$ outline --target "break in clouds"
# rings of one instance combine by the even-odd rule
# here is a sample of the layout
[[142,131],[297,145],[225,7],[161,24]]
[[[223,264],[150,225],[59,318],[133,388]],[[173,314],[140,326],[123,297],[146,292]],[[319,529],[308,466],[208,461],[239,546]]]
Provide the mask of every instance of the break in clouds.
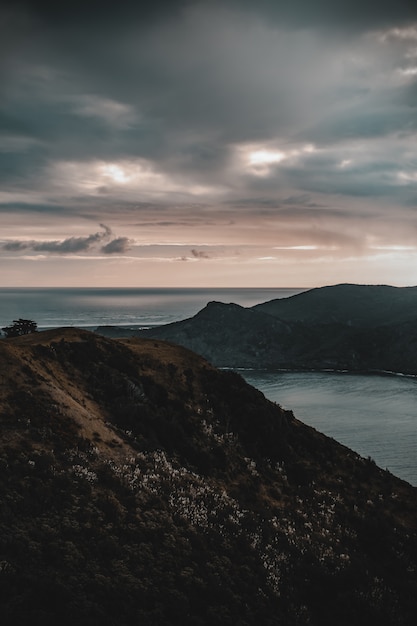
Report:
[[[32,251],[66,255],[99,249],[104,255],[124,255],[134,244],[155,246],[183,244],[178,258],[212,256],[202,246],[225,246],[225,254],[239,260],[274,259],[277,249],[317,250],[345,260],[380,250],[417,249],[417,6],[407,1],[352,1],[339,6],[329,0],[258,1],[156,0],[146,5],[126,1],[120,8],[109,2],[55,4],[23,0],[2,3],[0,43],[0,219],[2,223],[3,253]],[[115,238],[105,229],[89,236],[93,224],[103,221],[123,235]],[[22,223],[42,231],[42,240],[21,234]]]

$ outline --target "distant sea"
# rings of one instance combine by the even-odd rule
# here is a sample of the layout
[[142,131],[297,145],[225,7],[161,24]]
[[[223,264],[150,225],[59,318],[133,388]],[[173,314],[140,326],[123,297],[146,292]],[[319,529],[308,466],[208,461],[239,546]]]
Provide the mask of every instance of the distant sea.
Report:
[[182,288],[0,288],[0,328],[10,324],[14,319],[21,318],[35,320],[40,330],[50,328],[69,326],[92,329],[104,325],[124,326],[129,328],[160,325],[177,321],[193,316],[209,302],[215,300],[227,303],[231,302],[247,307],[276,298],[288,297],[306,290],[299,288],[236,288],[230,289]]

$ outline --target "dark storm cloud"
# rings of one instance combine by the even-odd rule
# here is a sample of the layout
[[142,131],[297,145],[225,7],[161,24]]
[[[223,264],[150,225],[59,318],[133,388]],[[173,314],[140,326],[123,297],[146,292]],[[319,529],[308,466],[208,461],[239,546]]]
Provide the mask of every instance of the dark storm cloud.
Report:
[[104,239],[108,238],[111,234],[111,230],[105,226],[101,225],[105,232],[100,232],[84,237],[72,237],[62,241],[37,242],[32,244],[32,250],[39,252],[51,252],[61,254],[84,252],[88,250],[93,246]]
[[49,0],[3,0],[4,4],[27,9],[49,23],[60,24],[64,21],[80,24],[80,22],[97,23],[109,21],[114,24],[123,21],[140,18],[145,24],[162,18],[166,19],[174,17],[187,7],[194,5],[218,5],[247,10],[274,20],[303,27],[312,24],[319,25],[328,24],[346,28],[353,24],[356,28],[367,28],[371,25],[406,21],[416,18],[417,14],[415,3],[409,0],[398,0],[394,3],[390,0],[380,0],[376,6],[372,0],[342,0],[336,3],[332,0],[259,0],[255,3],[250,0],[155,0],[145,3],[134,0],[124,0],[116,9],[113,0],[74,0],[69,3],[56,3]]
[[61,204],[47,204],[32,202],[9,202],[1,203],[0,201],[0,214],[10,214],[14,215],[21,214],[39,214],[47,216],[50,214],[51,218],[58,215],[62,216],[66,214],[70,211],[72,215],[76,214],[76,210],[72,207]]
[[[35,81],[31,88],[30,101],[20,93],[14,93],[11,89],[9,95],[4,99],[3,112],[0,105],[0,134],[3,144],[0,154],[2,177],[18,172],[31,177],[38,176],[42,168],[55,159],[67,160],[76,159],[87,160],[93,158],[113,158],[138,152],[130,146],[134,140],[122,129],[115,129],[110,122],[97,115],[84,115],[78,111],[74,102],[60,101],[48,85],[39,84]],[[4,149],[5,144],[15,141],[17,148]],[[141,137],[140,128],[135,129],[135,139],[139,141]],[[12,110],[11,114],[4,110],[7,105]]]
[[[226,187],[230,196],[247,193],[249,205],[255,197],[261,198],[259,210],[273,208],[276,193],[284,184],[301,191],[366,196],[401,193],[404,203],[409,202],[409,192],[395,185],[401,166],[394,161],[340,171],[332,158],[272,167],[268,176],[256,178],[251,171],[239,172],[234,181],[232,167],[236,146],[279,138],[284,149],[292,142],[313,142],[320,146],[337,145],[356,138],[369,139],[416,131],[416,82],[401,86],[387,82],[378,48],[369,58],[367,44],[356,45],[364,31],[409,24],[417,19],[417,3],[381,1],[376,8],[371,0],[336,3],[329,1],[229,0],[223,1],[159,0],[144,5],[133,0],[117,6],[106,1],[59,3],[17,0],[6,3],[6,29],[1,40],[3,55],[0,116],[0,178],[7,189],[44,189],[52,196],[51,186],[73,184],[76,174],[62,180],[50,169],[57,163],[77,162],[82,167],[95,160],[144,159],[184,188],[184,197],[193,185]],[[391,74],[400,67],[404,55],[399,50],[388,65]],[[101,183],[96,189],[113,201],[115,192]],[[88,196],[92,214],[100,210]],[[72,200],[77,193],[69,189]],[[72,211],[75,203],[67,199]]]
[[33,242],[12,241],[6,243],[2,246],[4,250],[9,251],[15,252],[16,251],[21,251],[26,249],[30,247],[34,242]]
[[[103,224],[100,224],[102,231],[83,237],[72,237],[59,241],[37,241],[33,240],[27,241],[13,241],[7,242],[2,246],[5,251],[14,251],[31,250],[35,252],[42,252],[58,254],[73,254],[90,251],[95,245],[111,237],[112,232],[110,228]],[[120,252],[125,250],[128,242],[127,238],[118,238],[111,241],[105,246],[101,248],[105,253]],[[107,251],[102,249],[107,247]]]
[[189,261],[193,259],[203,260],[207,260],[213,258],[213,256],[212,256],[206,252],[197,250],[193,248],[190,252],[191,256],[188,256],[184,255],[178,258],[179,261],[185,262]]
[[114,239],[105,245],[101,247],[101,251],[105,254],[122,254],[126,252],[130,249],[131,240],[126,237],[120,237]]
[[187,4],[191,4],[193,0],[153,0],[149,2],[140,2],[136,0],[125,0],[116,6],[113,0],[75,0],[59,3],[48,0],[2,0],[7,5],[11,5],[15,8],[24,9],[35,14],[42,20],[55,24],[62,24],[62,22],[80,24],[80,22],[95,23],[109,21],[116,25],[119,21],[125,22],[138,17],[145,22],[157,19],[162,15],[165,17],[175,15]]
[[297,195],[289,196],[283,199],[282,202],[283,205],[287,205],[294,206],[294,205],[312,208],[321,208],[324,206],[313,201],[311,195],[307,194],[299,194]]
[[210,256],[207,252],[199,250],[193,249],[192,248],[191,253],[194,258],[201,259],[209,259],[210,257]]
[[383,137],[395,132],[411,134],[417,130],[417,118],[415,110],[411,106],[413,92],[396,90],[396,101],[384,104],[382,97],[374,98],[374,102],[362,102],[353,109],[339,113],[331,114],[308,131],[302,135],[305,140],[322,143],[334,143],[349,139],[369,139]]
[[[292,165],[283,165],[280,169],[278,178],[309,192],[316,192],[328,194],[337,194],[356,197],[395,197],[397,201],[405,200],[408,196],[409,189],[400,183],[402,170],[407,162],[407,154],[405,150],[400,151],[391,145],[386,144],[387,153],[374,154],[365,158],[355,152],[352,159],[343,160],[333,153],[314,156],[308,159],[308,163]],[[417,167],[417,160],[406,165]],[[275,184],[271,181],[271,185]]]
[[284,0],[257,0],[256,4],[249,0],[231,0],[232,4],[246,7],[250,10],[264,15],[268,18],[300,27],[307,27],[313,25],[320,28],[335,27],[339,30],[351,29],[362,30],[384,26],[394,23],[401,24],[417,18],[417,8],[413,0],[399,0],[395,3],[390,0],[381,0],[377,4],[371,0],[341,0],[337,2],[330,0]]

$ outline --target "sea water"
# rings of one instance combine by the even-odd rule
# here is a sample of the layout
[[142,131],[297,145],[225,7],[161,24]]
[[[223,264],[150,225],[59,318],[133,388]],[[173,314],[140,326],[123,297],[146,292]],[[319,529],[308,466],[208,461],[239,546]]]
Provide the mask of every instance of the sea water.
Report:
[[278,403],[284,408],[292,410],[298,419],[354,450],[364,457],[370,457],[381,467],[417,486],[417,378],[395,375],[377,375],[324,372],[274,372],[249,370],[240,372],[249,383],[262,391],[267,398]]
[[247,307],[276,298],[288,297],[304,291],[304,289],[247,288],[243,289],[169,288],[41,288],[0,288],[0,328],[10,324],[15,319],[22,318],[36,321],[39,329],[69,326],[94,329],[98,326],[109,325],[135,327],[159,325],[181,320],[193,316],[210,301],[231,302]]

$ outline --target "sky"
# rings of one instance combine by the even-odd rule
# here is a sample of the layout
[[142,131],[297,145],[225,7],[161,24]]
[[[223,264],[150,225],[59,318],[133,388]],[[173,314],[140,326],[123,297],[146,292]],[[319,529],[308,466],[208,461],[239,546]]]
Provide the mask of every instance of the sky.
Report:
[[0,286],[263,287],[313,287],[344,282],[368,284],[417,285],[417,2],[383,0],[339,0],[155,0],[151,2],[98,0],[63,2],[2,0],[0,14]]

